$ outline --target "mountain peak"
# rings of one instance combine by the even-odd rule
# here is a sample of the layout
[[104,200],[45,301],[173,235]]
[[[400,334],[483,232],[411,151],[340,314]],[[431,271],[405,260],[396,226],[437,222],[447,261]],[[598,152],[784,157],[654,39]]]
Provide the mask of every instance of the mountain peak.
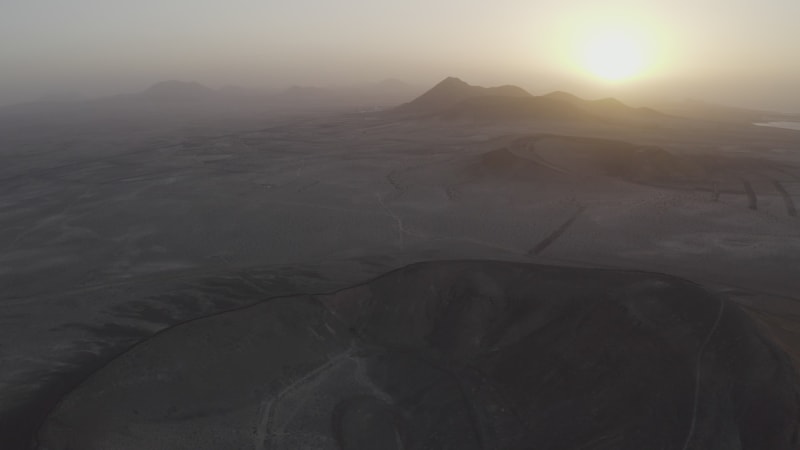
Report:
[[470,85],[459,78],[457,77],[452,77],[452,76],[446,78],[436,85],[437,86],[470,86]]
[[583,100],[573,94],[569,93],[565,91],[554,91],[544,95],[543,97],[558,100],[570,102],[576,102]]
[[474,91],[477,87],[471,85],[456,77],[447,77],[432,88],[429,92],[440,92],[461,93],[463,94]]
[[489,96],[508,97],[530,97],[529,93],[523,89],[518,87],[509,85],[499,87],[487,88],[471,85],[456,77],[447,77],[421,96],[409,103],[401,107],[401,110],[410,111],[441,111],[470,98]]

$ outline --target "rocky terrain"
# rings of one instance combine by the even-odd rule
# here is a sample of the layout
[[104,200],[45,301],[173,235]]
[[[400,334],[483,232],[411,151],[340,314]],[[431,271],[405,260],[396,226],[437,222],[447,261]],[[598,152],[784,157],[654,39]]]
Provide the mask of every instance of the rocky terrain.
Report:
[[752,320],[730,301],[710,295],[692,283],[654,274],[475,261],[426,263],[406,267],[361,285],[329,295],[277,298],[248,308],[188,323],[163,332],[110,363],[62,401],[39,434],[39,449],[210,449],[223,448],[284,449],[525,449],[542,447],[552,449],[600,448],[783,449],[797,448],[800,386],[789,358],[759,332]]
[[[800,361],[797,268],[800,264],[797,200],[800,195],[800,132],[730,122],[692,119],[604,101],[581,100],[564,92],[537,97],[512,87],[489,90],[450,80],[442,83],[468,95],[430,107],[377,112],[283,112],[254,101],[241,108],[191,101],[157,102],[115,98],[81,105],[33,106],[0,111],[0,148],[8,163],[0,166],[0,285],[4,286],[0,319],[0,441],[6,449],[27,448],[35,435],[42,448],[226,448],[220,442],[236,442],[235,448],[292,447],[303,426],[326,448],[368,448],[371,441],[389,449],[434,446],[428,431],[436,427],[457,448],[528,448],[536,440],[574,448],[687,448],[790,448],[797,419],[791,361]],[[568,119],[545,107],[532,116],[503,104],[529,100],[557,102],[579,115]],[[262,426],[264,399],[273,399],[279,421]],[[325,373],[299,391],[283,390],[309,374]],[[337,392],[308,408],[309,392]],[[485,109],[484,101],[499,102],[495,113]],[[125,434],[127,424],[137,424],[136,435]],[[758,444],[757,432],[775,441]],[[437,87],[428,97],[447,98]]]

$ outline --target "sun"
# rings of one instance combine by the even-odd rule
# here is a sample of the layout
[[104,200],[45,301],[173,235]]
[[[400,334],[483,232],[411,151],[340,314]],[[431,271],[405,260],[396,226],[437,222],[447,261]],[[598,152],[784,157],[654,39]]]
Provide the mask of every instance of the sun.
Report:
[[595,76],[613,82],[626,80],[642,74],[646,68],[648,61],[648,56],[642,41],[633,34],[618,30],[608,30],[587,36],[581,56],[583,68]]

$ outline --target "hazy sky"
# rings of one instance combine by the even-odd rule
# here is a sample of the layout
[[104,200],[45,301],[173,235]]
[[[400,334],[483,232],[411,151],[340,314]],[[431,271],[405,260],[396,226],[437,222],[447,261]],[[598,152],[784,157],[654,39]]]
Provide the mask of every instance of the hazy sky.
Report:
[[[25,100],[49,90],[80,91],[88,95],[137,90],[164,79],[196,80],[211,85],[285,86],[293,84],[342,84],[397,78],[425,86],[451,74],[476,84],[519,84],[536,93],[565,88],[587,96],[616,95],[625,98],[652,96],[696,97],[800,111],[800,0],[648,0],[626,1],[565,0],[555,1],[515,0],[416,0],[388,1],[366,0],[0,0],[0,103]],[[642,70],[628,80],[609,83],[590,73],[583,62],[585,48],[593,39],[618,29],[645,52]]]

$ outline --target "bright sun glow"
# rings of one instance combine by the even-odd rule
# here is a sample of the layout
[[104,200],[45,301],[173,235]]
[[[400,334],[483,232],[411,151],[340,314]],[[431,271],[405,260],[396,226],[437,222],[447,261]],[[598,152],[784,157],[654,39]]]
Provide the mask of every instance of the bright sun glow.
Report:
[[583,49],[582,63],[585,68],[594,75],[610,81],[621,81],[640,75],[646,68],[648,57],[642,43],[635,35],[613,30],[595,34],[588,37]]

